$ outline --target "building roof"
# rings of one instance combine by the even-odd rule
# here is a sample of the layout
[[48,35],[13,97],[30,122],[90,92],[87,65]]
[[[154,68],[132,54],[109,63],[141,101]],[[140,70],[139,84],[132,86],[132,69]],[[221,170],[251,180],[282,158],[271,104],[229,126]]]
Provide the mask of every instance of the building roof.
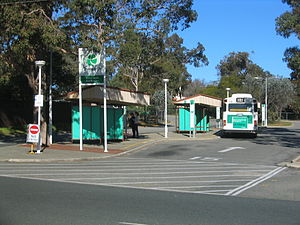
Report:
[[179,105],[190,104],[191,101],[194,101],[195,104],[200,104],[208,106],[217,107],[221,107],[222,103],[222,99],[217,97],[210,96],[202,94],[197,94],[199,95],[196,95],[184,98],[173,102],[174,104]]
[[[111,87],[107,87],[107,104],[114,105],[150,105],[150,95],[144,92],[134,91],[127,89]],[[103,103],[104,96],[103,93],[104,87],[102,86],[90,86],[82,88],[82,98],[84,101],[96,103]],[[67,95],[66,100],[76,100],[80,97],[79,96],[78,92],[69,92]]]

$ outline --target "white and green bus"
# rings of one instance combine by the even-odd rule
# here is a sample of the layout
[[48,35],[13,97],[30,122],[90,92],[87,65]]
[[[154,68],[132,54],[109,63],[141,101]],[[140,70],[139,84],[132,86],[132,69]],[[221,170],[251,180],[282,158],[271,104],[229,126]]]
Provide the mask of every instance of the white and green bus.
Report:
[[241,94],[234,94],[230,97],[224,99],[223,104],[223,134],[238,133],[248,133],[255,137],[257,136],[258,126],[258,106],[257,102],[255,98],[253,98],[251,94],[239,93]]

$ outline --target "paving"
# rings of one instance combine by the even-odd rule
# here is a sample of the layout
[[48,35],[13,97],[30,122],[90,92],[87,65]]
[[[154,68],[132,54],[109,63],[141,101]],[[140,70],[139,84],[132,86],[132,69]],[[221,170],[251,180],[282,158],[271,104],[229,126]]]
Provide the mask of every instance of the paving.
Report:
[[[179,140],[186,141],[198,141],[219,138],[218,133],[219,129],[213,129],[206,133],[197,133],[195,137],[190,137],[189,133],[176,133],[174,125],[170,125],[168,128],[168,138],[165,138],[165,130],[164,126],[156,127],[145,127],[139,126],[140,138],[133,138],[130,130],[127,132],[129,133],[128,138],[123,141],[116,142],[108,141],[108,152],[104,152],[103,144],[84,144],[82,152],[79,148],[79,143],[71,143],[71,134],[67,133],[60,133],[53,136],[53,144],[47,147],[42,148],[41,154],[30,154],[32,146],[26,142],[26,136],[8,137],[0,136],[0,162],[28,163],[33,162],[59,162],[91,160],[97,160],[128,154],[141,149],[149,145],[158,144],[162,142]],[[279,165],[294,168],[300,168],[300,156],[289,162],[283,162]],[[36,147],[34,146],[33,150],[35,151]]]
[[[163,126],[159,127],[144,127],[140,126],[139,129],[140,134],[139,138],[132,138],[130,130],[127,140],[115,142],[109,141],[107,146],[108,152],[104,152],[103,144],[83,144],[83,150],[80,150],[79,142],[75,144],[71,142],[71,135],[67,133],[56,134],[53,138],[53,144],[47,147],[43,147],[40,154],[36,154],[36,146],[32,146],[31,144],[25,143],[26,137],[22,136],[7,138],[0,137],[0,162],[20,162],[24,163],[28,162],[48,162],[93,160],[97,160],[127,154],[133,151],[136,151],[148,145],[157,144],[161,142],[176,140],[190,141],[191,140],[204,140],[218,138],[220,138],[215,134],[217,130],[214,129],[206,133],[197,133],[195,137],[190,137],[189,133],[176,133],[173,125],[168,128],[168,138],[165,138],[164,133],[165,131]],[[32,149],[34,154],[31,155]]]

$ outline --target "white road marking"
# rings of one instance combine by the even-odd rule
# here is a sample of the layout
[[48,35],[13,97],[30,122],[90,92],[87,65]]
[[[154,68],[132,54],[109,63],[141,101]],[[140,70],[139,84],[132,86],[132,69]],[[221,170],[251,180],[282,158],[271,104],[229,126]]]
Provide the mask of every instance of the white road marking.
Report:
[[236,190],[232,195],[238,194],[245,189],[251,188],[251,185],[255,185],[263,179],[268,179],[271,172],[276,173],[278,167],[272,166],[247,164],[227,163],[222,163],[219,161],[207,161],[219,158],[214,158],[201,156],[197,156],[198,161],[182,160],[153,160],[127,159],[96,162],[64,164],[14,164],[0,163],[0,176],[39,180],[92,185],[141,189],[195,193],[226,195],[231,191]]
[[238,149],[246,149],[243,147],[232,147],[222,150],[218,151],[219,153],[223,153]]
[[[250,179],[236,179],[234,180],[216,180],[198,181],[171,181],[173,182],[168,181],[164,181],[156,182],[157,181],[151,182],[128,182],[112,183],[110,184],[117,185],[128,185],[145,184],[163,184],[178,183],[182,184],[183,183],[218,183],[225,182],[223,183],[234,182],[248,182],[252,180]],[[105,185],[109,185],[109,183],[102,183]]]
[[286,167],[279,167],[266,174],[250,182],[235,189],[230,191],[227,193],[225,194],[228,195],[235,196],[251,188],[268,179],[269,179],[279,173],[286,169]]
[[190,158],[190,160],[195,160],[200,158],[202,157],[192,157],[194,158]]
[[[150,179],[155,180],[159,180],[163,179],[164,180],[169,179],[169,183],[171,179],[178,179],[197,178],[210,178],[229,177],[257,177],[257,175],[238,175],[230,174],[228,175],[215,175],[197,176],[181,176],[163,177],[137,177],[134,179],[138,180],[142,180],[144,179],[148,180]],[[133,177],[129,176],[131,177],[106,177],[102,178],[96,177],[88,177],[70,178],[62,178],[65,180],[122,180],[129,180],[133,179]],[[184,182],[183,180],[182,182]]]
[[116,175],[164,175],[189,174],[194,173],[192,174],[215,173],[241,173],[245,172],[249,173],[256,172],[267,172],[271,170],[261,169],[252,169],[247,167],[248,170],[239,170],[242,169],[238,167],[237,166],[238,170],[232,169],[234,170],[211,170],[191,171],[161,172],[136,172],[132,173],[124,172],[105,172],[101,171],[93,172],[79,172],[73,173],[73,170],[67,171],[62,172],[64,173],[13,173],[14,176],[78,176],[80,175],[86,177],[92,175],[111,175],[109,176]]
[[146,225],[148,224],[135,223],[123,222],[119,222],[119,224],[126,225]]
[[200,156],[196,157],[190,158],[190,160],[194,160],[199,159],[203,161],[217,161],[221,159],[221,158],[206,157],[203,157]]

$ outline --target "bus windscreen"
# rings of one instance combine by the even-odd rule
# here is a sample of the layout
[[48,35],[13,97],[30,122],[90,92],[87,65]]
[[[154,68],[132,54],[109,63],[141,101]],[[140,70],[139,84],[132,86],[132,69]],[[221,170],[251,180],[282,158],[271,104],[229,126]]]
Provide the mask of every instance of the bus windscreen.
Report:
[[251,112],[252,110],[252,104],[229,104],[229,111],[240,112]]

